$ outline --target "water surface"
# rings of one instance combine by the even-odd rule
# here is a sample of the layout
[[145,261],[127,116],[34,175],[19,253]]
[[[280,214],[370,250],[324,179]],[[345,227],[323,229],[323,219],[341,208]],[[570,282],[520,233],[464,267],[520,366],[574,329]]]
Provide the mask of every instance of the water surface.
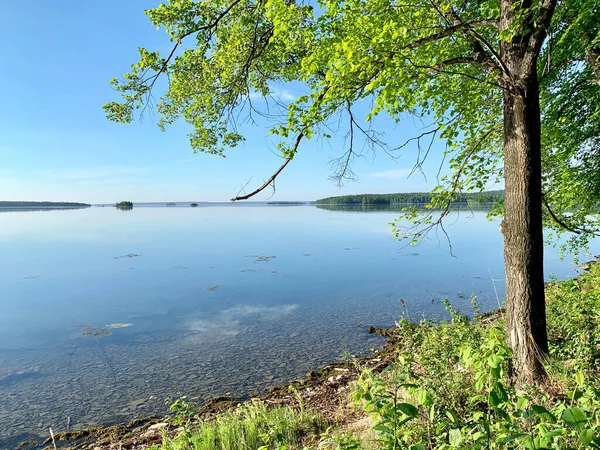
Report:
[[[0,448],[12,448],[18,440],[64,429],[69,416],[74,429],[98,423],[107,424],[167,411],[167,401],[183,394],[199,400],[215,395],[242,395],[263,390],[271,384],[305,376],[308,371],[337,358],[345,351],[357,354],[382,343],[356,324],[391,326],[403,313],[415,321],[423,316],[437,318],[445,316],[440,300],[445,297],[465,313],[471,313],[470,296],[475,293],[484,311],[495,308],[504,290],[502,244],[497,222],[487,222],[484,212],[451,216],[447,226],[456,258],[451,256],[446,241],[434,235],[416,248],[393,240],[388,224],[399,213],[391,211],[365,212],[328,210],[311,206],[202,206],[196,207],[136,207],[130,211],[94,207],[83,210],[0,212]],[[574,265],[549,248],[546,253],[546,274],[563,278],[576,275]]]

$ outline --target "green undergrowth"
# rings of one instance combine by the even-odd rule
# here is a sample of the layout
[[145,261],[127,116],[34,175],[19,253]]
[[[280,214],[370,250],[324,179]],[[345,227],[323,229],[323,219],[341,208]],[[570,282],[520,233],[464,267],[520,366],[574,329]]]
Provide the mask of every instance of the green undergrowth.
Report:
[[447,303],[452,319],[447,323],[435,324],[425,321],[417,325],[402,321],[397,330],[404,344],[398,360],[381,374],[364,371],[357,383],[354,400],[372,419],[379,438],[367,442],[359,436],[339,433],[333,437],[334,448],[341,450],[374,449],[392,450],[457,449],[567,449],[600,448],[600,379],[597,372],[600,355],[600,266],[592,265],[589,272],[576,279],[549,283],[547,291],[548,327],[550,342],[550,354],[546,362],[549,377],[543,387],[510,385],[507,374],[512,353],[506,342],[504,318],[500,314],[493,320],[469,321]]
[[[174,439],[164,437],[161,449],[227,449],[264,450],[269,449],[392,450],[475,449],[568,449],[600,448],[600,265],[591,265],[589,271],[576,279],[549,283],[547,290],[547,306],[550,353],[546,361],[548,380],[543,386],[512,386],[508,374],[511,351],[506,342],[504,317],[501,312],[471,321],[446,302],[451,319],[446,323],[400,321],[392,337],[399,349],[398,359],[380,374],[364,369],[355,384],[350,402],[370,417],[374,433],[357,434],[343,431],[349,427],[334,426],[324,431],[325,424],[318,414],[301,408],[281,407],[268,408],[264,403],[254,401],[209,422],[194,420],[193,431],[183,419],[183,431]],[[185,401],[174,404],[180,419],[194,415],[185,413]],[[477,303],[473,298],[473,312],[477,314]]]
[[172,405],[172,409],[177,413],[176,420],[181,430],[175,438],[163,437],[162,445],[150,447],[154,450],[188,450],[192,449],[205,450],[289,450],[301,448],[300,442],[304,440],[308,441],[321,434],[325,429],[326,422],[317,414],[302,407],[277,406],[269,407],[262,401],[254,401],[244,404],[238,408],[218,415],[214,420],[202,421],[199,417],[195,417],[193,408],[183,400],[179,400]]

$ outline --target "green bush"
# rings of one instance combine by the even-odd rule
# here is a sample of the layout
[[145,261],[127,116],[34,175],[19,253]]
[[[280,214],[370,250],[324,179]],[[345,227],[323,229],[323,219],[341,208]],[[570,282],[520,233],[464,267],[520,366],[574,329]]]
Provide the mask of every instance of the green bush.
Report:
[[[490,325],[469,321],[450,308],[452,322],[437,325],[427,322],[416,325],[401,321],[399,333],[404,343],[404,351],[395,363],[380,374],[364,371],[358,381],[354,399],[374,420],[373,429],[378,432],[377,448],[384,450],[466,449],[567,449],[600,448],[600,387],[597,372],[600,344],[600,266],[592,266],[589,272],[578,279],[551,283],[548,289],[548,325],[551,344],[547,366],[549,374],[549,388],[542,390],[533,386],[518,390],[509,383],[507,374],[511,353],[506,340],[503,319],[498,319]],[[363,448],[358,439],[345,434],[336,439],[336,448],[346,450]]]

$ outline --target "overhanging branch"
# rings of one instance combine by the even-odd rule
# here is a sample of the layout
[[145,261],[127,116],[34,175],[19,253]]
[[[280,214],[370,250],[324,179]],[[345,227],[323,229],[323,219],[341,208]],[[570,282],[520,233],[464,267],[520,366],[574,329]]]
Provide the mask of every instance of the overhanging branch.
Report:
[[569,225],[558,217],[553,211],[550,206],[545,197],[545,193],[542,193],[542,200],[545,207],[547,211],[553,220],[560,226],[566,230],[571,232],[575,234],[581,234],[583,231]]

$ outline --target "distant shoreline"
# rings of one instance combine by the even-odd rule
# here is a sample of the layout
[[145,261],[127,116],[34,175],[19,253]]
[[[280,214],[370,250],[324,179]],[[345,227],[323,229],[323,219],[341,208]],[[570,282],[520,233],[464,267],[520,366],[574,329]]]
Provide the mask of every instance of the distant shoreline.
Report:
[[23,208],[32,209],[65,209],[84,208],[91,207],[91,204],[75,202],[56,202],[38,201],[40,202],[32,201],[0,201],[0,209],[25,209]]

